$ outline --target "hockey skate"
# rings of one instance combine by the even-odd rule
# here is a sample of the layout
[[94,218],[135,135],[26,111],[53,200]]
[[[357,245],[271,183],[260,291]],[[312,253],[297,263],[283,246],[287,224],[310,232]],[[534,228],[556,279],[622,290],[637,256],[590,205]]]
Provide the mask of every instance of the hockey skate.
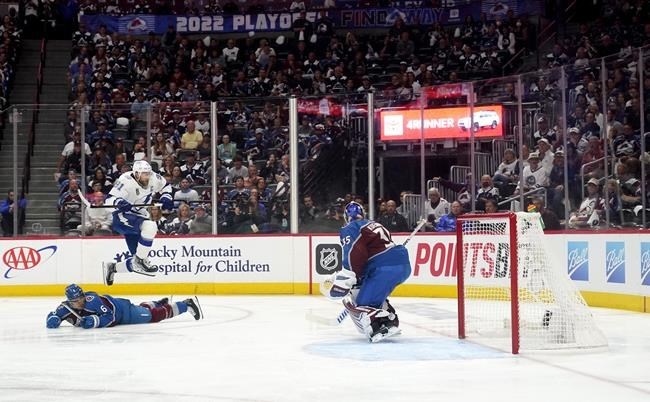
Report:
[[144,275],[153,277],[155,272],[157,272],[157,268],[153,267],[148,259],[143,259],[137,256],[132,257],[131,263],[131,267],[133,272]]
[[196,296],[193,298],[189,298],[183,301],[187,306],[188,307],[188,311],[194,318],[196,320],[203,318],[203,314],[197,297]]
[[103,276],[105,285],[110,286],[114,283],[114,276],[117,271],[116,270],[116,263],[114,262],[104,262],[102,263],[103,271]]
[[371,343],[376,343],[381,341],[387,338],[401,334],[401,329],[396,326],[390,326],[382,325],[379,329],[372,334],[369,339]]

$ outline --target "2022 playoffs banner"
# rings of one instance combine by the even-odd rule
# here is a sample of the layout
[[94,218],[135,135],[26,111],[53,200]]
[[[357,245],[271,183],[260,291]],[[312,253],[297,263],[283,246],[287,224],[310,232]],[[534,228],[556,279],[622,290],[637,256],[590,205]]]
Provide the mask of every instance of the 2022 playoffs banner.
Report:
[[[105,25],[109,31],[124,34],[145,35],[151,32],[162,35],[171,25],[180,33],[195,33],[199,34],[222,33],[272,32],[289,31],[294,21],[299,18],[299,12],[270,12],[258,14],[208,15],[199,16],[179,15],[146,15],[142,14],[118,16],[100,15],[83,15],[80,20],[92,31],[98,30],[100,25]],[[328,10],[327,14],[337,28],[353,29],[358,28],[379,28],[392,26],[396,19],[401,18],[410,26],[430,26],[437,23],[444,24],[461,23],[468,15],[476,19],[480,17],[480,8],[463,5],[453,8],[380,8]],[[310,11],[305,14],[308,21],[315,22],[320,18],[320,11]]]
[[423,117],[419,109],[401,110],[384,110],[380,112],[381,136],[381,141],[393,141],[416,140],[420,139],[423,130],[425,139],[450,139],[469,138],[472,124],[475,138],[503,137],[503,107],[499,105],[474,107],[474,117],[471,121],[469,107],[460,107],[425,109]]

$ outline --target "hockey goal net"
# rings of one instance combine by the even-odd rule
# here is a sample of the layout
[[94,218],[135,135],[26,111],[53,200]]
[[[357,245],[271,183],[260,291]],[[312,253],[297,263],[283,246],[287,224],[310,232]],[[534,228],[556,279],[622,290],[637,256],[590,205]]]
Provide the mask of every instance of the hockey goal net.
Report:
[[583,298],[566,273],[558,264],[553,264],[551,256],[545,249],[545,239],[539,213],[521,213],[465,215],[458,218],[457,229],[458,334],[461,339],[467,336],[476,337],[494,346],[511,348],[512,353],[518,353],[520,348],[528,350],[599,347],[608,345],[606,339],[595,323],[592,315]]

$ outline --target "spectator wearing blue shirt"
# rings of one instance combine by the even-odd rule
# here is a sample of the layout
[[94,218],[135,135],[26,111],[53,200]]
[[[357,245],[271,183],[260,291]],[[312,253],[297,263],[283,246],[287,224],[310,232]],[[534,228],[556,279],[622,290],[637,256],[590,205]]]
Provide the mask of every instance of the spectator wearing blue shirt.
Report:
[[107,142],[114,143],[114,136],[111,130],[107,130],[107,125],[106,121],[102,120],[98,123],[97,130],[91,133],[89,141],[87,141],[91,147],[98,143],[101,141]]
[[[9,189],[7,197],[0,205],[0,212],[2,215],[2,220],[1,225],[4,237],[10,237],[14,235],[14,215],[15,211],[14,192]],[[25,198],[21,198],[18,203],[18,217],[19,221],[18,228],[19,234],[22,233],[22,226],[24,225],[25,217],[25,208],[27,204],[27,200]]]
[[441,232],[456,232],[456,227],[457,217],[461,215],[463,211],[462,204],[458,201],[454,201],[451,205],[451,212],[441,217],[436,227],[436,231]]

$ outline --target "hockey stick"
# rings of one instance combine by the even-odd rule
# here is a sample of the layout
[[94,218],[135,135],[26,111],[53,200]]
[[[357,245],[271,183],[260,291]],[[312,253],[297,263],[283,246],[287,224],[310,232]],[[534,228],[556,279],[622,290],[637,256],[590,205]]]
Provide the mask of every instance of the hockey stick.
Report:
[[[306,318],[310,321],[330,326],[336,326],[342,323],[349,314],[348,309],[343,309],[336,318],[333,319],[316,315],[311,310],[306,313]],[[415,235],[420,231],[422,227],[426,224],[427,220],[423,219],[420,219],[417,226],[415,228],[405,240],[402,245],[406,246]]]
[[62,306],[66,309],[73,315],[77,318],[76,324],[77,325],[73,324],[75,326],[79,326],[81,325],[82,317],[66,304],[64,303],[66,302],[62,302],[61,305]]
[[[88,208],[98,209],[101,208],[119,208],[118,206],[114,205],[92,205],[89,200],[85,198],[80,189],[79,188],[78,193],[82,203]],[[154,203],[150,204],[131,204],[131,207],[139,208],[144,207],[152,207],[156,206],[159,207],[163,204],[157,203]]]
[[418,222],[418,224],[403,243],[402,245],[405,246],[409,243],[411,239],[415,236],[417,232],[419,232],[422,228],[427,222],[427,220],[422,218]]
[[321,316],[314,314],[312,310],[309,310],[306,314],[306,320],[328,326],[337,326],[342,323],[349,314],[347,309],[345,309],[335,318],[329,318]]

